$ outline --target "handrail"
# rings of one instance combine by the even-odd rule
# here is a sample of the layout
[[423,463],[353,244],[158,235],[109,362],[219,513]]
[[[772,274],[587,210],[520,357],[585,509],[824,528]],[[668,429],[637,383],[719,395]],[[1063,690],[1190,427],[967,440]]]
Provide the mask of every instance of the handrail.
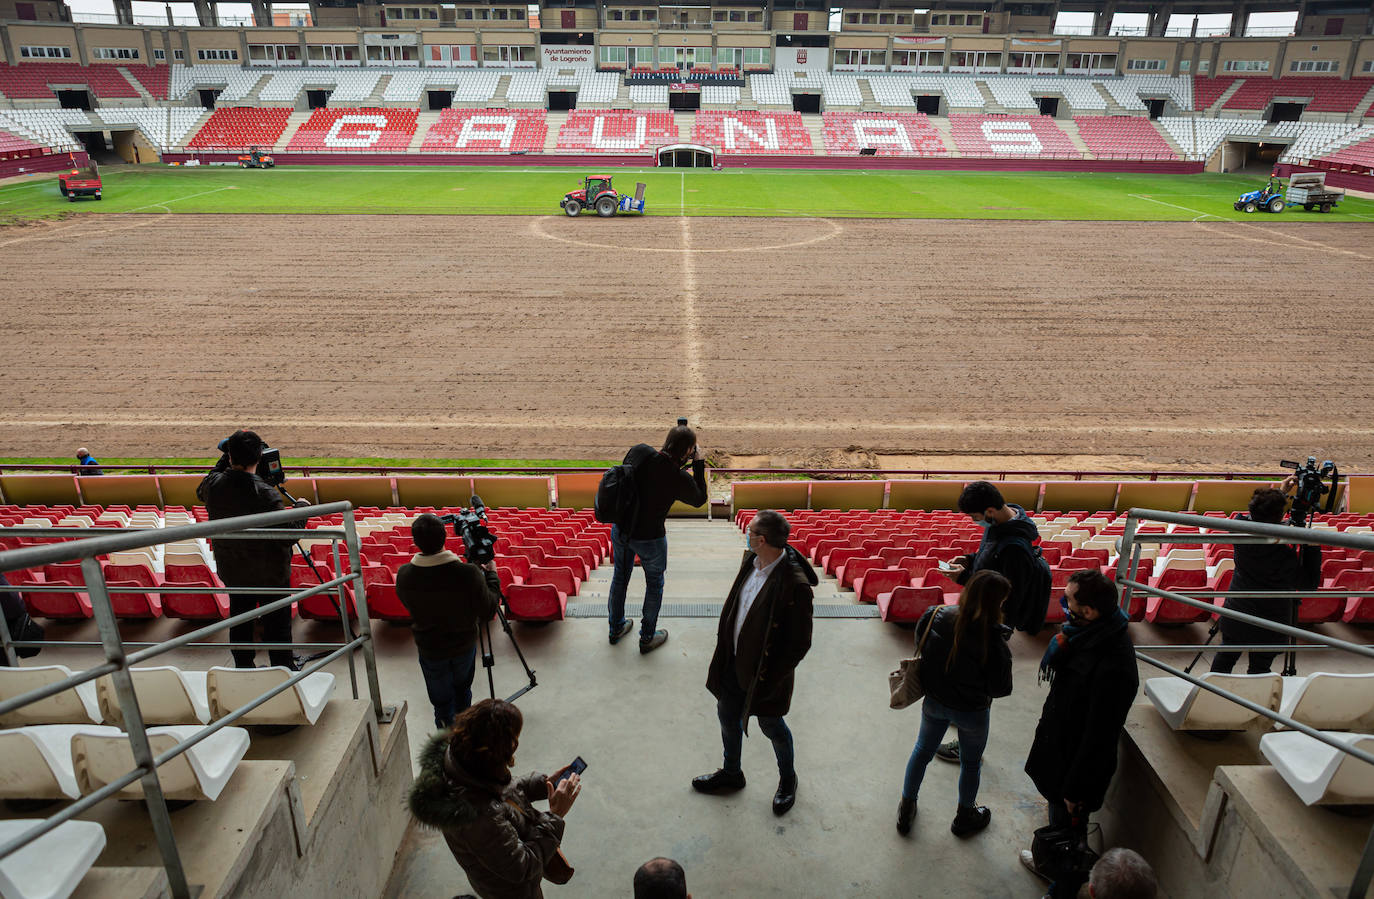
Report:
[[[1141,544],[1194,543],[1254,543],[1328,545],[1374,551],[1374,535],[1307,528],[1237,519],[1221,519],[1184,513],[1134,508],[1127,513],[1125,530],[1120,539],[1115,582],[1123,588],[1120,599],[1122,611],[1129,610],[1132,594],[1135,590],[1293,638],[1294,644],[1271,647],[1265,644],[1223,644],[1230,651],[1318,649],[1335,649],[1374,660],[1374,645],[1362,645],[1238,611],[1171,590],[1162,589],[1137,580]],[[1373,766],[1374,753],[1350,746],[1310,726],[1152,657],[1146,651],[1203,651],[1209,645],[1135,646],[1135,658],[1163,671]],[[1364,896],[1374,878],[1374,831],[1372,827],[1347,895],[1351,899]],[[1209,529],[1209,533],[1138,533],[1139,522],[1156,522]],[[1235,595],[1266,594],[1265,598],[1299,600],[1311,590],[1286,591],[1237,591]],[[1231,591],[1209,591],[1203,595],[1233,595]]]
[[[134,769],[0,846],[0,859],[22,848],[87,809],[141,780],[146,805],[173,897],[190,899],[191,894],[159,779],[158,768],[343,656],[348,660],[355,700],[359,694],[353,652],[362,651],[372,709],[379,722],[389,721],[389,711],[382,708],[363,582],[358,536],[351,502],[334,502],[163,528],[4,528],[0,531],[56,537],[59,542],[0,551],[0,572],[79,559],[84,585],[67,585],[66,592],[88,592],[106,661],[50,684],[0,702],[0,715],[104,676],[112,677],[135,765]],[[341,569],[340,540],[346,545],[351,571],[304,588],[232,588],[235,592],[272,593],[281,598],[156,644],[125,644],[120,636],[99,555],[204,537],[219,539],[259,539],[294,540],[304,537],[327,538],[333,543],[335,570]],[[243,645],[263,648],[264,644],[209,643],[204,638],[280,609],[308,596],[336,592],[345,642],[325,645],[329,653],[238,708],[154,757],[132,680],[132,666],[182,647],[223,649]],[[313,529],[274,526],[342,512],[342,526]],[[13,646],[50,645],[64,641],[14,642],[6,622],[0,616],[0,642],[10,663],[14,665]],[[357,637],[350,630],[342,590],[350,581],[354,586],[355,605],[361,618]],[[128,592],[202,592],[189,586],[174,585]],[[320,644],[297,644],[293,642],[268,648],[318,648]],[[18,584],[19,591],[46,586]],[[227,588],[206,588],[204,592],[222,592]]]

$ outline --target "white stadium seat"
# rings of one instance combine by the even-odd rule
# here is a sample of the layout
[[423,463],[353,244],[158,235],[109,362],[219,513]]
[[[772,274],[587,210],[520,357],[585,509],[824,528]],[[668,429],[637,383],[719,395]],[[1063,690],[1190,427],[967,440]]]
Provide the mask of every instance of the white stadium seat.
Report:
[[1283,677],[1283,693],[1280,713],[1310,727],[1321,730],[1342,731],[1365,731],[1374,726],[1374,673],[1347,674],[1316,672],[1305,677]]
[[[214,800],[220,795],[249,746],[248,732],[244,728],[230,726],[217,731],[158,769],[158,773],[164,795],[169,800]],[[76,728],[71,737],[71,755],[77,782],[83,793],[90,793],[118,779],[135,767],[128,737],[114,728]],[[178,743],[196,734],[202,728],[194,725],[149,728],[147,732],[152,753],[156,756],[166,752]],[[125,798],[143,798],[142,784],[136,781],[116,795]]]
[[[99,724],[104,720],[98,704],[95,682],[88,681],[75,687],[17,709],[0,717],[0,726],[9,727],[44,724]],[[72,670],[62,665],[27,667],[0,667],[0,701],[8,700],[35,689],[61,681],[72,676]]]
[[[238,723],[282,725],[315,724],[333,693],[335,686],[334,674],[317,672],[238,719]],[[270,689],[288,680],[292,673],[284,667],[271,667],[263,669],[243,669],[216,667],[209,670],[207,683],[210,709],[214,719],[221,718]]]
[[[67,899],[75,890],[106,846],[106,834],[99,823],[70,819],[0,861],[0,896],[4,899]],[[41,825],[44,821],[33,819],[0,820],[0,842],[8,842]]]
[[[1172,729],[1206,731],[1243,730],[1264,716],[1176,676],[1146,679],[1145,693]],[[1200,679],[1274,711],[1278,711],[1282,687],[1281,678],[1276,674],[1239,675],[1210,673],[1202,674]]]
[[[210,721],[207,689],[207,676],[205,671],[183,671],[171,666],[131,668],[134,686],[145,725],[204,724]],[[122,726],[124,722],[112,676],[107,675],[97,679],[96,686],[101,712],[108,723]]]
[[[40,799],[77,799],[82,793],[76,773],[72,749],[73,739],[77,733],[122,737],[122,732],[114,727],[91,725],[64,725],[27,726],[0,732],[0,798],[25,800]],[[132,762],[125,770],[133,768]]]
[[[1260,742],[1260,751],[1305,805],[1359,805],[1374,804],[1374,766],[1353,757],[1306,734],[1292,731],[1262,735]],[[1374,753],[1374,735],[1324,732],[1328,736],[1348,746]]]

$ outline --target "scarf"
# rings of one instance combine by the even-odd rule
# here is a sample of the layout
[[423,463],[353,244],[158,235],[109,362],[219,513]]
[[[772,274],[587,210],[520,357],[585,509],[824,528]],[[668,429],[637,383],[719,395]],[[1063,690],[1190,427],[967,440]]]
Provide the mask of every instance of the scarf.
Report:
[[1100,616],[1095,620],[1081,624],[1074,624],[1068,621],[1061,627],[1060,632],[1051,638],[1040,664],[1038,681],[1043,682],[1052,682],[1057,669],[1067,661],[1084,652],[1089,651],[1126,628],[1128,620],[1124,612],[1118,606],[1109,614]]

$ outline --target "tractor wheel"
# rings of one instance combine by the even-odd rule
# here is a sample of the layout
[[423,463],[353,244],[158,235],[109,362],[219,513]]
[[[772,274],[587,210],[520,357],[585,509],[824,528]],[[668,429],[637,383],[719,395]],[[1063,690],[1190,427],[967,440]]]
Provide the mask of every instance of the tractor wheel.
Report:
[[1322,203],[1320,208],[1322,213],[1329,213],[1332,208],[1332,204],[1328,202],[1329,203]]
[[1309,212],[1313,210],[1314,206],[1310,203],[1305,203],[1303,207],[1305,211]]
[[581,204],[578,200],[570,198],[565,200],[564,207],[565,214],[570,217],[575,217],[579,215],[581,211]]
[[1281,213],[1285,207],[1285,203],[1281,198],[1275,197],[1269,201],[1267,208],[1270,213]]
[[67,187],[63,184],[59,183],[60,194],[65,197],[68,196],[68,191]]
[[1251,202],[1247,202],[1244,206],[1244,212],[1249,213],[1254,213],[1257,211],[1257,207],[1255,203]]
[[598,215],[602,217],[612,217],[616,214],[617,204],[614,198],[607,196],[603,196],[596,201],[595,209]]

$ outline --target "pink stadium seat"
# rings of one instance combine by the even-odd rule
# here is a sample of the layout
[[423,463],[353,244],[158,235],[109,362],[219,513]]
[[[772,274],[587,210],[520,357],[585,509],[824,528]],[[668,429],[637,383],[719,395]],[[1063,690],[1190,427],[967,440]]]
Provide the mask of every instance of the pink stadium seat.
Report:
[[1154,160],[1173,160],[1179,158],[1149,119],[1135,116],[1075,116],[1074,121],[1084,142],[1096,158],[1120,158]]
[[663,111],[609,110],[604,109],[586,110],[578,109],[570,112],[558,135],[556,147],[558,151],[606,154],[641,153],[652,151],[658,147],[679,142],[679,133],[672,112]]
[[[229,615],[229,599],[227,593],[201,593],[189,594],[169,593],[161,595],[165,617],[194,620],[222,620]],[[164,585],[180,584],[187,586],[224,588],[223,582],[204,564],[187,565],[167,565],[164,572]]]
[[[93,617],[93,609],[88,593],[33,592],[26,595],[30,602],[30,615],[55,619],[87,619]],[[64,563],[45,566],[43,570],[44,584],[51,585],[84,586],[85,580],[79,564]]]
[[389,569],[379,566],[366,566],[363,570],[363,580],[368,607],[369,617],[405,624],[411,620],[411,615],[398,598],[395,586],[394,575]]
[[159,594],[143,592],[127,592],[127,588],[163,587],[162,580],[149,565],[127,564],[105,564],[103,569],[110,595],[111,605],[117,618],[126,619],[146,619],[162,617],[162,603]]
[[876,600],[881,619],[886,622],[909,623],[916,623],[927,608],[943,604],[944,596],[939,587],[898,586],[892,592],[879,594]]
[[857,601],[865,603],[876,602],[879,595],[883,593],[889,593],[900,587],[907,587],[910,579],[905,570],[899,567],[871,568],[854,581],[854,587]]
[[270,149],[277,143],[287,126],[292,109],[283,107],[222,107],[217,109],[187,144],[188,149],[244,150],[252,146]]
[[511,620],[524,621],[552,621],[563,620],[566,616],[567,594],[548,584],[512,586],[507,597],[507,615]]
[[825,153],[829,155],[857,155],[861,149],[872,147],[878,156],[909,156],[938,157],[949,156],[949,151],[940,132],[933,127],[924,113],[834,112],[825,112],[822,117]]
[[751,111],[747,110],[719,111],[699,110],[695,116],[692,133],[692,142],[718,148],[724,154],[769,155],[810,155],[813,151],[811,139],[800,114],[795,112],[783,113]]
[[287,145],[287,151],[310,152],[371,152],[406,153],[415,132],[419,110],[415,108],[359,108],[327,107],[315,109],[308,120],[300,126]]
[[108,63],[86,66],[75,63],[53,62],[22,62],[16,65],[0,64],[0,92],[12,99],[56,100],[53,88],[87,88],[98,97],[140,99],[139,91],[118,71],[119,66]]
[[1079,159],[1083,155],[1050,116],[970,115],[949,115],[951,136],[962,155],[974,157],[1061,158]]

